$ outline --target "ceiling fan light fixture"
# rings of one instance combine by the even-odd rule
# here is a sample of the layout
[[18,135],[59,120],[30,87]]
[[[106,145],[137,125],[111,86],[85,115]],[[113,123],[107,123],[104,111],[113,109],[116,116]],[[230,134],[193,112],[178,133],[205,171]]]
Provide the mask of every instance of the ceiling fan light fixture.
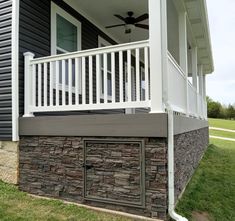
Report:
[[127,24],[126,23],[125,28],[126,33],[131,33],[134,29],[135,31],[135,25],[133,24]]

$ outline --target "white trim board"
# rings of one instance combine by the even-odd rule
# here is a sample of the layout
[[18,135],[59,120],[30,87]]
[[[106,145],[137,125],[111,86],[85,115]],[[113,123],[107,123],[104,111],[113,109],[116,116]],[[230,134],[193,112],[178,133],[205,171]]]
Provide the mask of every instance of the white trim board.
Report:
[[11,78],[12,84],[12,141],[19,141],[19,127],[18,123],[19,113],[19,67],[19,1],[17,0],[12,0],[12,30],[11,36],[12,40],[11,44],[12,48],[12,55],[11,53],[12,59],[12,63],[11,74],[12,80]]

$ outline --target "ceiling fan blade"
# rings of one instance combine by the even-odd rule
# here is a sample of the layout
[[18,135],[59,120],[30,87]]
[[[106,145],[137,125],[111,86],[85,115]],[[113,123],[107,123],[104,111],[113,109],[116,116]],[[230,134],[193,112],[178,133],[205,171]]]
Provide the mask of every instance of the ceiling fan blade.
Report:
[[149,16],[146,12],[146,14],[144,14],[140,16],[135,19],[136,21],[136,23],[143,21],[149,18]]
[[125,26],[125,24],[121,24],[117,25],[108,26],[105,28],[112,28],[116,27]]
[[114,16],[125,22],[126,22],[125,18],[120,15],[115,14]]
[[149,30],[149,25],[141,24],[136,24],[135,26],[139,28],[141,28]]

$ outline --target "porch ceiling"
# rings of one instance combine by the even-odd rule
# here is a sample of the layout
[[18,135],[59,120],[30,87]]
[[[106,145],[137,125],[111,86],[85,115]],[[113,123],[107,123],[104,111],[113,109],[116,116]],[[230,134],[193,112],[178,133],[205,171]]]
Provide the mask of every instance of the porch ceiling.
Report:
[[185,5],[192,30],[194,39],[195,39],[195,44],[197,45],[198,49],[198,55],[200,63],[204,65],[204,74],[211,73],[215,70],[214,69],[213,58],[212,51],[210,34],[208,18],[206,2],[205,0],[184,0]]
[[[148,30],[137,28],[130,34],[125,34],[124,27],[118,27],[110,29],[105,29],[106,26],[118,24],[124,23],[113,15],[115,14],[119,14],[123,16],[123,17],[127,17],[127,11],[133,11],[135,16],[137,17],[145,13],[148,13],[148,0],[143,0],[139,1],[135,0],[100,0],[96,1],[92,0],[63,0],[66,2],[91,21],[95,24],[119,43],[124,43],[143,40],[148,40]],[[140,24],[148,24],[148,20],[145,21]]]
[[[139,16],[145,13],[148,13],[148,0],[80,0],[63,0],[70,5],[96,25],[103,31],[119,43],[124,43],[143,40],[147,40],[149,35],[148,30],[141,29],[137,28],[133,31],[131,35],[125,33],[124,27],[118,27],[110,29],[107,29],[104,27],[115,24],[120,24],[123,22],[117,18],[112,15],[119,14],[125,17],[128,11],[133,11],[135,14],[135,16]],[[184,8],[187,12],[195,44],[198,48],[198,58],[200,63],[204,65],[204,74],[212,73],[214,70],[213,58],[212,53],[209,26],[208,20],[207,9],[205,0],[174,0],[174,2],[178,2],[184,3]],[[140,22],[143,24],[148,24],[148,19],[144,22]]]

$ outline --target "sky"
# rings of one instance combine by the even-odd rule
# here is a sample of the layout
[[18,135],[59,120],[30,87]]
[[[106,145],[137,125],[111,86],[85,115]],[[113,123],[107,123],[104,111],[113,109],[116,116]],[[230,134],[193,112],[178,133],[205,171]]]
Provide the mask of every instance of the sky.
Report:
[[212,49],[213,53],[215,70],[212,75],[207,76],[207,95],[211,97],[213,100],[221,102],[223,104],[235,104],[235,0],[207,0],[209,18],[210,28],[212,43]]

